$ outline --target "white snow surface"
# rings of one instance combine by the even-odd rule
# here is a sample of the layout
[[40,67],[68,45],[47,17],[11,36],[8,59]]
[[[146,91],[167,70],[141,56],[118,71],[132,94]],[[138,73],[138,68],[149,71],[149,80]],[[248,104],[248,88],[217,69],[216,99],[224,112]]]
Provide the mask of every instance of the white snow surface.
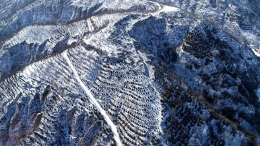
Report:
[[177,11],[181,10],[179,8],[172,6],[163,5],[160,11],[158,12],[166,12]]
[[[252,49],[252,50],[257,57],[260,57],[260,53],[259,53],[254,49]],[[260,91],[259,90],[259,92],[260,92]]]
[[104,119],[111,128],[112,131],[114,136],[114,140],[115,140],[118,146],[122,146],[122,142],[121,141],[115,125],[111,120],[107,113],[106,112],[97,101],[90,91],[85,85],[80,78],[77,72],[72,63],[67,55],[67,49],[62,55],[65,59],[69,66],[72,71],[75,78],[78,82],[81,87],[84,91],[86,95],[87,95],[98,110],[100,113],[104,118]]
[[160,5],[160,4],[156,2],[151,1],[149,2],[153,2],[156,6],[157,5],[159,10],[154,14],[158,14],[162,12],[173,12],[176,11],[174,12],[181,10],[179,8],[172,6],[164,5]]

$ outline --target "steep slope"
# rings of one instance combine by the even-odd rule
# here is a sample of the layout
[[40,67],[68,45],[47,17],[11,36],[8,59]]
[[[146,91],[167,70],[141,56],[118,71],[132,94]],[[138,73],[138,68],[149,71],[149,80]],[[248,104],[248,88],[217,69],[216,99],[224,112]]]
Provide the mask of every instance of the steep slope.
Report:
[[258,11],[259,2],[255,0],[227,1],[197,1],[193,0],[177,1],[130,1],[126,0],[120,1],[101,0],[87,1],[62,1],[58,0],[48,1],[30,1],[20,0],[20,6],[13,1],[4,0],[0,7],[0,72],[0,145],[184,145],[260,145],[260,105],[259,86],[260,81],[258,52],[259,48],[258,23],[260,21]]

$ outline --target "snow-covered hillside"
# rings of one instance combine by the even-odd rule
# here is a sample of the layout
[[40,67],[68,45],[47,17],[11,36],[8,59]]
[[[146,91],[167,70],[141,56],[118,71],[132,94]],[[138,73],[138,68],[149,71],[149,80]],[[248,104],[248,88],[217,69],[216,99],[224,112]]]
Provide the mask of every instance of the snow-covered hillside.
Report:
[[0,145],[193,145],[260,145],[260,71],[259,67],[260,41],[260,0],[254,0],[140,0],[2,0],[0,4]]

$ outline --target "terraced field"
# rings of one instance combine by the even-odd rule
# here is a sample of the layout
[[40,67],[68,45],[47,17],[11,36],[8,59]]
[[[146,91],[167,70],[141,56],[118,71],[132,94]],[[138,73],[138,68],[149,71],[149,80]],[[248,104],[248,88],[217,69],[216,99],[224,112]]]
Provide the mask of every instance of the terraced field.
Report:
[[258,0],[240,0],[236,1],[208,0],[197,1],[193,0],[177,0],[173,1],[155,0],[132,1],[124,0],[72,0],[27,0],[11,1],[3,0],[0,5],[0,145],[155,145],[260,145],[260,100],[259,89],[260,75],[259,69],[260,23],[259,12],[260,5]]

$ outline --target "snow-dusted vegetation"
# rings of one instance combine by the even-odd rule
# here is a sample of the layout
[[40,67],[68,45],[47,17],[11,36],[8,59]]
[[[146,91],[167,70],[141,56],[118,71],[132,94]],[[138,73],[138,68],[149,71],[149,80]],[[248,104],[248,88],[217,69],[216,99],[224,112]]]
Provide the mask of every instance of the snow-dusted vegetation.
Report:
[[200,0],[88,0],[3,0],[0,4],[0,145],[242,145],[260,145],[260,72],[259,68],[260,40],[260,0]]

